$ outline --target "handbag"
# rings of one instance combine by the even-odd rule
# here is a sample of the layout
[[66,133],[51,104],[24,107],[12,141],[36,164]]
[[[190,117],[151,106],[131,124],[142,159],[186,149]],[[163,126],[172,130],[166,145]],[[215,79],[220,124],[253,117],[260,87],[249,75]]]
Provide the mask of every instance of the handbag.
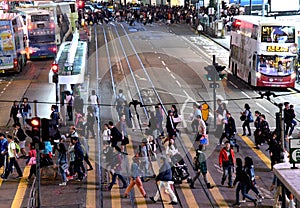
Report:
[[174,117],[173,119],[174,123],[179,123],[183,121],[183,116],[182,115],[178,115],[178,117]]
[[123,140],[121,140],[121,145],[125,145],[129,144],[129,140],[127,136],[126,137],[125,135]]
[[200,144],[204,145],[208,145],[208,139],[207,135],[205,135],[201,137],[200,140]]
[[36,157],[31,157],[28,163],[29,166],[37,164],[36,163]]
[[240,120],[242,121],[245,121],[246,120],[246,116],[247,115],[243,114],[240,116]]
[[18,118],[22,118],[22,114],[18,111],[17,115],[15,116]]

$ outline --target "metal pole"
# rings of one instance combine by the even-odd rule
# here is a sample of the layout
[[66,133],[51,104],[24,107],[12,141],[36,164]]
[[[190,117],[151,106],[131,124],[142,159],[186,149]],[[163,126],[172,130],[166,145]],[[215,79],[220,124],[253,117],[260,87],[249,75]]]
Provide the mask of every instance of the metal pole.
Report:
[[249,7],[250,12],[249,15],[253,14],[252,13],[252,0],[250,0],[250,6],[249,4],[250,9]]
[[[40,157],[39,142],[38,142],[35,143],[36,155],[36,181],[35,185],[36,193],[36,207],[39,208],[41,207],[41,203],[40,186],[40,179],[41,181],[40,172]],[[37,116],[37,100],[34,100],[34,115]],[[39,141],[39,139],[42,137],[39,137],[38,140]],[[34,138],[33,140],[35,140]]]
[[[216,128],[216,115],[217,117],[216,110],[217,110],[216,107],[216,77],[217,79],[216,75],[216,71],[214,71],[213,76],[213,86],[214,84],[213,91],[213,103],[214,109],[213,107],[214,111],[214,128]],[[214,54],[213,56],[213,66],[215,66],[216,60],[216,58]]]
[[281,131],[280,134],[280,138],[282,142],[282,148],[284,151],[285,147],[285,140],[284,135],[285,137],[284,132],[284,126],[283,111],[283,105],[282,103],[280,104],[279,105],[280,113],[279,111],[280,119],[280,127]]
[[220,18],[220,0],[217,0],[217,20],[221,19]]
[[58,105],[58,100],[59,102],[58,93],[58,83],[55,83],[56,91],[56,108]]
[[265,9],[265,0],[263,0],[262,3],[262,17],[264,17]]

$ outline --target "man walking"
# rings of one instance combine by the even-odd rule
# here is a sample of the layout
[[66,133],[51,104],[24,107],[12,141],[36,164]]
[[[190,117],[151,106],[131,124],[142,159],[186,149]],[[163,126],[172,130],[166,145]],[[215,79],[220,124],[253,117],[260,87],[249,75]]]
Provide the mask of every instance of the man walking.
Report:
[[228,175],[228,187],[231,188],[233,187],[232,176],[232,170],[234,166],[235,162],[235,157],[233,149],[231,149],[230,145],[230,141],[226,141],[225,143],[225,147],[221,149],[219,156],[219,164],[220,168],[223,168],[223,174],[221,182],[222,185],[224,185],[224,183]]
[[172,173],[170,164],[168,162],[166,157],[165,156],[161,156],[160,161],[161,159],[161,164],[162,164],[159,170],[159,174],[156,177],[156,182],[160,181],[159,182],[159,186],[158,184],[159,189],[154,197],[149,197],[151,201],[153,201],[155,204],[158,199],[159,198],[162,187],[164,187],[166,191],[170,196],[172,201],[168,204],[173,205],[179,204],[176,196],[170,186],[170,182],[172,181]]
[[7,169],[8,170],[4,172],[6,173],[1,177],[4,181],[6,181],[9,174],[12,170],[13,165],[16,168],[18,175],[15,179],[19,179],[23,177],[23,174],[19,165],[17,161],[18,157],[16,149],[16,146],[11,135],[9,135],[7,136],[8,144],[8,155],[10,159]]

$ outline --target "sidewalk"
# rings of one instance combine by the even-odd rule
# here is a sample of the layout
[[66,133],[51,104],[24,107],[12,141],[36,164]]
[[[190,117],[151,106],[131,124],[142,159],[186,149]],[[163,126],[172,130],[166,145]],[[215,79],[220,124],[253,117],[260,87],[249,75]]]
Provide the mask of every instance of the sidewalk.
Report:
[[[224,38],[216,38],[209,36],[211,35],[205,34],[205,36],[212,40],[219,45],[225,49],[229,51],[230,49],[230,33],[228,32],[226,32],[226,36],[225,34]],[[295,85],[294,91],[295,90],[299,92],[300,92],[300,82],[296,82]]]

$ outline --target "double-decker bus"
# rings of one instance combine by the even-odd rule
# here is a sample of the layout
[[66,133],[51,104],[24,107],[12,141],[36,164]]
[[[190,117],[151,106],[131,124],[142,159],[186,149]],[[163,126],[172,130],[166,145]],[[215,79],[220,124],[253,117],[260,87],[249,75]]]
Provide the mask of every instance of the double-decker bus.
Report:
[[289,87],[293,88],[295,84],[297,61],[297,43],[295,31],[295,25],[290,21],[286,21],[285,18],[264,17],[256,16],[245,16],[236,16],[233,21],[230,42],[230,61],[229,65],[233,75],[239,77],[250,85],[260,87]]
[[78,14],[77,10],[76,3],[75,1],[65,2],[55,2],[51,3],[40,1],[39,2],[35,2],[35,4],[38,9],[42,9],[46,10],[50,12],[54,18],[56,34],[56,44],[59,45],[63,42],[66,41],[71,41],[73,37],[73,33],[75,32],[78,19]]
[[26,25],[27,29],[28,42],[29,46],[27,51],[30,55],[30,59],[41,58],[55,58],[57,50],[55,26],[54,19],[48,11],[34,8],[19,8],[18,11],[20,11]]
[[4,13],[0,15],[0,73],[13,72],[21,72],[23,68],[26,64],[26,59],[25,50],[27,46],[26,41],[26,36],[24,28],[24,24],[21,15],[14,13]]

